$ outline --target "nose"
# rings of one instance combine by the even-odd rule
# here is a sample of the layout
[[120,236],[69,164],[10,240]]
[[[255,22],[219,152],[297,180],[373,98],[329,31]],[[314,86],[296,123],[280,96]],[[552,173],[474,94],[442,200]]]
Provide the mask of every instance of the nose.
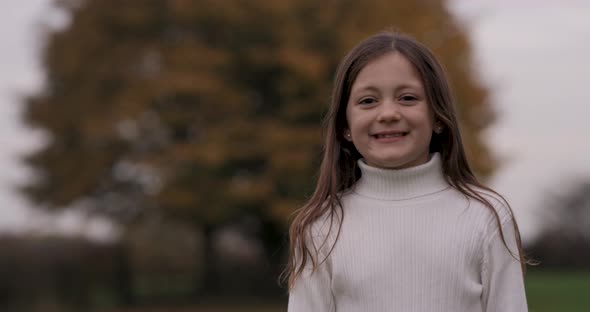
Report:
[[402,117],[399,107],[399,105],[393,101],[384,101],[380,106],[377,120],[380,122],[390,122],[399,121]]

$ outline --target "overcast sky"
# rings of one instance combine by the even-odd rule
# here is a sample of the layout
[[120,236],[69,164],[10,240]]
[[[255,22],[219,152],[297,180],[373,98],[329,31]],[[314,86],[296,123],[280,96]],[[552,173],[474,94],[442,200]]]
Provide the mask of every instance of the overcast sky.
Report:
[[[493,151],[505,159],[504,165],[496,174],[491,183],[497,190],[506,195],[516,212],[525,239],[534,235],[540,209],[547,194],[557,192],[575,178],[590,177],[590,141],[587,137],[590,132],[590,63],[587,59],[590,51],[590,1],[526,0],[515,1],[451,0],[450,8],[469,31],[476,57],[474,69],[493,93],[493,102],[499,113],[498,122],[485,134]],[[0,58],[0,229],[13,230],[40,226],[47,227],[47,219],[39,217],[12,189],[15,184],[27,179],[27,172],[18,161],[19,155],[31,150],[41,142],[41,135],[27,129],[20,120],[18,94],[39,87],[41,80],[38,52],[41,47],[39,23],[49,23],[57,27],[65,21],[59,14],[49,9],[50,0],[0,0],[0,37],[3,41]],[[53,223],[58,227],[76,231],[76,218],[70,216]],[[97,233],[105,232],[105,226],[94,224],[89,228]]]
[[476,69],[493,93],[493,102],[499,113],[498,122],[486,133],[495,152],[506,159],[504,166],[497,172],[492,182],[494,187],[507,196],[516,212],[525,239],[534,235],[539,214],[547,197],[554,193],[558,193],[577,179],[590,178],[590,139],[590,94],[588,84],[590,80],[590,63],[587,59],[590,51],[590,1],[527,0],[513,1],[454,0],[450,2],[453,10],[469,29],[477,58]]
[[22,182],[26,176],[26,172],[17,159],[18,155],[30,150],[40,142],[39,137],[25,127],[20,120],[20,108],[18,102],[18,95],[27,90],[38,87],[40,81],[36,50],[40,46],[36,43],[40,34],[36,31],[36,20],[39,20],[43,13],[43,6],[47,6],[47,0],[20,1],[0,0],[0,37],[2,41],[2,47],[0,51],[0,170],[0,228],[12,230],[22,227],[30,217],[25,203],[15,195],[12,189],[16,183]]

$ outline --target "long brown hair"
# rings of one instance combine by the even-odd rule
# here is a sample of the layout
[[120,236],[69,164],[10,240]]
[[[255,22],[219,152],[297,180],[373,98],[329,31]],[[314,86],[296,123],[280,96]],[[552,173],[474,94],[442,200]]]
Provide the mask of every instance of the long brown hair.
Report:
[[[322,216],[327,216],[330,221],[330,231],[332,231],[333,220],[337,218],[337,241],[344,215],[340,201],[340,194],[354,184],[361,177],[356,161],[362,157],[353,144],[343,137],[347,128],[346,109],[352,85],[360,71],[371,61],[387,53],[394,52],[400,53],[414,66],[420,77],[426,93],[426,98],[434,114],[435,119],[443,125],[444,130],[439,134],[433,134],[429,148],[431,153],[436,152],[440,153],[444,176],[449,184],[463,194],[482,203],[493,212],[504,246],[508,247],[501,228],[500,217],[490,201],[483,196],[481,189],[495,194],[512,213],[510,206],[502,196],[479,182],[471,169],[467,160],[454,107],[454,101],[448,81],[442,67],[428,48],[404,33],[384,32],[372,36],[361,42],[346,55],[338,67],[334,83],[330,106],[323,125],[325,138],[323,155],[316,187],[312,196],[306,204],[299,210],[290,227],[290,252],[288,264],[282,276],[283,281],[288,278],[288,286],[290,290],[309,260],[314,270],[320,263],[318,248],[314,242],[307,241],[304,237],[309,237],[311,225]],[[524,273],[526,269],[526,262],[522,250],[518,226],[514,218],[512,218],[516,236],[518,255],[509,250],[514,257],[519,259]],[[335,241],[328,253],[328,256],[334,247]]]

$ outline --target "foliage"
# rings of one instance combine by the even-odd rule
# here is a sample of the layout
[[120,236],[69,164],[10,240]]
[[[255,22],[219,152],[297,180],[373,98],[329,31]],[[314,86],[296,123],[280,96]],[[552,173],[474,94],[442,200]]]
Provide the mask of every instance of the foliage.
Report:
[[543,222],[541,234],[526,248],[530,254],[540,260],[542,267],[590,269],[590,181],[582,181],[580,182],[572,183],[572,187],[562,194],[555,194],[551,197],[547,198],[543,212]]
[[[270,276],[267,285],[256,282],[256,289],[277,289],[274,278],[283,263],[280,251],[289,217],[311,193],[321,150],[320,120],[327,107],[334,73],[338,62],[351,47],[367,36],[396,24],[430,46],[442,61],[456,87],[458,109],[469,155],[479,175],[486,176],[493,168],[492,157],[478,135],[494,118],[486,98],[487,92],[474,77],[471,67],[471,51],[467,38],[440,0],[406,1],[375,0],[361,1],[331,0],[319,2],[312,0],[261,1],[171,0],[119,1],[111,0],[55,0],[71,17],[71,23],[62,30],[49,32],[43,56],[46,80],[43,90],[25,99],[25,119],[31,125],[45,131],[49,139],[46,145],[25,160],[39,174],[37,179],[22,187],[22,191],[42,208],[58,210],[69,207],[107,216],[132,230],[126,232],[127,261],[135,265],[133,274],[145,269],[157,275],[174,266],[193,267],[178,259],[195,259],[201,268],[191,280],[201,280],[195,288],[215,289],[224,274],[213,272],[221,265],[214,241],[222,226],[249,223],[249,236],[257,238],[263,250],[256,266],[233,266],[231,271]],[[172,239],[175,235],[156,235],[167,230],[157,224],[176,224],[183,222],[204,236],[198,252]],[[128,275],[125,284],[134,285],[139,277]]]
[[322,113],[326,108],[335,67],[345,52],[361,39],[394,23],[426,42],[441,57],[456,87],[463,128],[471,158],[482,175],[488,174],[493,165],[486,147],[476,135],[493,120],[486,93],[471,73],[470,48],[466,37],[440,1],[330,1],[319,3],[311,0],[265,1],[193,1],[176,0],[164,1],[57,1],[72,16],[71,25],[49,35],[44,55],[47,82],[43,91],[26,100],[26,121],[46,131],[50,139],[45,147],[28,158],[28,163],[39,172],[39,179],[23,188],[24,192],[46,208],[80,206],[127,222],[148,211],[204,224],[217,224],[236,216],[250,214],[283,224],[311,191],[321,145],[319,126]]
[[[18,236],[6,235],[0,236],[0,288],[3,292],[0,296],[0,310],[5,311],[28,311],[36,306],[47,304],[54,304],[75,307],[85,307],[91,305],[98,305],[100,301],[108,301],[112,305],[121,303],[125,301],[129,288],[121,280],[128,270],[127,264],[121,255],[124,251],[119,244],[101,244],[80,238],[68,238],[52,236],[39,236],[34,234],[27,236]],[[99,298],[97,294],[103,294],[103,298]]]

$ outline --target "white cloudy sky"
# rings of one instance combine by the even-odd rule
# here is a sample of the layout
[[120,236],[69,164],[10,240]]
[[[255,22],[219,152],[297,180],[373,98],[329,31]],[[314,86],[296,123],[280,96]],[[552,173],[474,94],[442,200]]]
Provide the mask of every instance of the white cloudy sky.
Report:
[[2,47],[0,51],[0,191],[0,228],[12,230],[21,227],[31,216],[28,211],[26,203],[14,195],[12,189],[15,183],[22,182],[26,174],[16,157],[32,148],[39,142],[39,137],[27,129],[20,121],[20,109],[18,103],[18,96],[23,92],[39,85],[39,70],[35,51],[39,45],[35,43],[38,35],[35,29],[35,24],[43,12],[42,8],[48,1],[14,1],[0,0],[0,37],[2,41]]
[[[590,132],[590,89],[587,85],[590,80],[590,61],[586,61],[590,48],[590,1],[526,0],[515,1],[451,0],[449,6],[470,32],[476,55],[476,70],[493,92],[493,101],[499,112],[498,122],[488,131],[486,137],[496,153],[507,160],[492,180],[492,186],[508,197],[517,213],[525,240],[536,232],[537,217],[547,193],[557,192],[574,177],[590,177],[590,141],[586,137]],[[41,46],[39,24],[43,22],[59,25],[63,21],[58,14],[48,9],[50,0],[0,0],[0,37],[3,41],[0,55],[0,229],[11,231],[26,228],[55,226],[75,231],[76,217],[68,216],[48,225],[47,219],[32,211],[28,204],[12,190],[14,184],[27,179],[27,172],[18,161],[18,156],[32,149],[39,144],[41,137],[20,122],[19,93],[36,88],[41,84],[41,79],[38,52]],[[97,233],[104,232],[105,226],[89,225]]]
[[500,114],[498,121],[487,133],[490,143],[498,154],[506,158],[506,162],[493,179],[493,186],[508,197],[517,213],[525,239],[533,235],[543,203],[550,194],[562,191],[562,187],[571,183],[576,178],[590,178],[590,141],[587,137],[590,132],[590,93],[587,85],[590,77],[590,63],[587,59],[590,52],[590,1],[527,0],[513,1],[453,0],[450,7],[468,27],[476,51],[478,71],[493,92],[493,101]]

